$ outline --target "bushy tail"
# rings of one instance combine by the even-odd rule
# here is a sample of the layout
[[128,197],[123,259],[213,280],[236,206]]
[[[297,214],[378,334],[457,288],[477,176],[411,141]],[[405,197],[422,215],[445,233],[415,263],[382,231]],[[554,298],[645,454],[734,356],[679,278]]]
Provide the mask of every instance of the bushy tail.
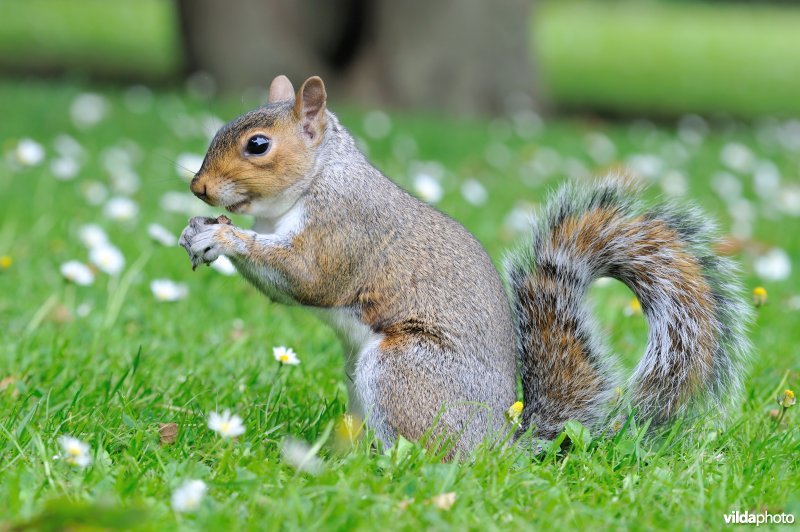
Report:
[[743,298],[734,263],[715,255],[711,248],[716,233],[713,225],[698,209],[666,203],[646,208],[631,184],[612,178],[591,186],[569,184],[561,188],[550,201],[543,216],[534,225],[532,243],[507,261],[507,275],[511,286],[524,393],[523,428],[534,426],[537,437],[554,438],[568,419],[577,419],[592,429],[605,419],[615,401],[619,379],[604,343],[600,340],[585,296],[590,285],[598,277],[612,277],[626,284],[637,296],[650,329],[646,351],[625,388],[638,420],[652,419],[654,425],[663,424],[700,401],[710,401],[722,407],[739,391],[749,347],[745,332],[751,309]]

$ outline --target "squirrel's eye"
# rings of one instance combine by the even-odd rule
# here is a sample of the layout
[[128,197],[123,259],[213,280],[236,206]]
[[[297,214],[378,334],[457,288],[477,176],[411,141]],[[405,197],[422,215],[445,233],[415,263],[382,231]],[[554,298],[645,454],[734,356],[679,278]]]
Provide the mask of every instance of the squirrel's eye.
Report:
[[255,135],[249,139],[246,148],[246,154],[251,155],[264,155],[269,149],[271,143],[270,139],[263,135],[259,134]]

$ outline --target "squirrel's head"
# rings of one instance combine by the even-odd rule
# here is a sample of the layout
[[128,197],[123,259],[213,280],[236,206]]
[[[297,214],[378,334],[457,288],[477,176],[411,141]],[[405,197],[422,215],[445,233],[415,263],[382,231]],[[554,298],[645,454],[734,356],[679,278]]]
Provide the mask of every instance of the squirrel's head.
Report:
[[326,124],[326,90],[320,77],[308,78],[296,94],[289,79],[280,75],[271,82],[268,103],[239,117],[221,128],[212,141],[200,169],[191,181],[190,190],[207,204],[224,207],[231,212],[272,217],[289,207],[299,195],[315,162],[317,150],[323,138]]

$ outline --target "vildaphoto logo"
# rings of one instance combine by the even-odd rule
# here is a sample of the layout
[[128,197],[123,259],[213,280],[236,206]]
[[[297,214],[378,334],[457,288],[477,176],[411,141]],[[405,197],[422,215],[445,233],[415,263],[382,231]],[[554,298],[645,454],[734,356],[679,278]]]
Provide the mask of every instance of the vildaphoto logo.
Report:
[[755,513],[747,511],[742,512],[738,511],[734,511],[723,515],[726,524],[749,524],[759,526],[763,524],[792,524],[796,521],[794,514],[781,513],[771,514],[766,511],[759,513]]

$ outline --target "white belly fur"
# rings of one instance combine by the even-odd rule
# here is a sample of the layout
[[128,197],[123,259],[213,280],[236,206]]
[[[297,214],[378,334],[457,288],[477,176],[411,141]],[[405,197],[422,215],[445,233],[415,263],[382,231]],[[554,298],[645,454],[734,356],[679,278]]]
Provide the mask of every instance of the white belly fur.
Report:
[[349,399],[349,411],[364,420],[367,413],[361,399],[360,395],[354,388],[354,381],[357,364],[365,352],[377,346],[383,339],[383,335],[374,332],[347,308],[323,308],[315,307],[309,309],[334,330],[340,338],[346,358],[346,368]]

